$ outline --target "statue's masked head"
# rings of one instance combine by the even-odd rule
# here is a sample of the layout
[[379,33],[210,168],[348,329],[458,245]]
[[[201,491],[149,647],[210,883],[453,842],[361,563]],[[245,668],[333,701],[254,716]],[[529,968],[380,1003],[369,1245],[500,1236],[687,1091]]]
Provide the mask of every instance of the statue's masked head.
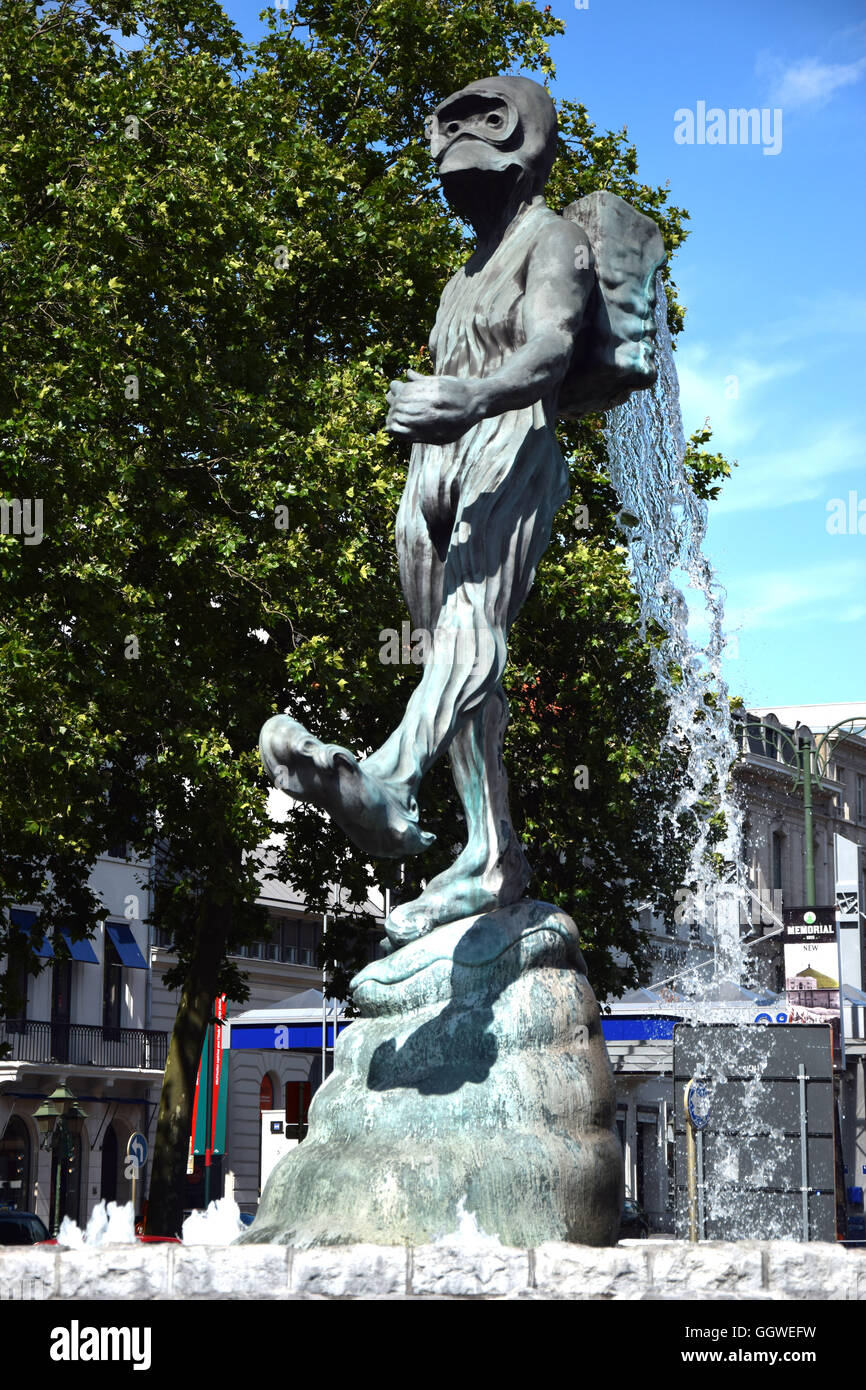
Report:
[[556,154],[557,122],[554,104],[544,87],[526,77],[491,77],[471,83],[442,102],[427,121],[427,132],[446,197],[457,212],[476,222],[473,211],[488,203],[501,206],[514,201],[529,201],[543,191]]

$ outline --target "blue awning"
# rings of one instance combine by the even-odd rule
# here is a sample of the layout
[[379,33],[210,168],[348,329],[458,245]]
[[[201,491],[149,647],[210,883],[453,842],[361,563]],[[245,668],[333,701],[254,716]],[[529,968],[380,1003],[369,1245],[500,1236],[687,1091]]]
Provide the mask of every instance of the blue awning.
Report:
[[[35,911],[13,908],[9,912],[13,924],[33,939],[37,915]],[[54,952],[48,936],[44,936],[36,953],[40,958],[49,959],[54,958]]]
[[[231,1050],[294,1050],[319,1051],[322,1045],[322,1024],[286,1025],[241,1025],[233,1023],[231,1033]],[[326,1048],[333,1047],[333,1020],[327,1022],[326,1037]],[[350,1025],[350,1020],[339,1019],[338,1034]]]
[[136,942],[128,923],[107,922],[105,924],[105,929],[117,950],[123,965],[129,968],[138,969],[147,969],[147,964]]
[[674,1025],[678,1020],[672,1017],[657,1016],[641,1017],[603,1016],[601,1020],[603,1036],[607,1042],[628,1041],[665,1041],[673,1038]]
[[73,960],[90,964],[100,964],[89,940],[85,939],[75,941],[71,939],[70,929],[61,927],[61,934],[70,951]]

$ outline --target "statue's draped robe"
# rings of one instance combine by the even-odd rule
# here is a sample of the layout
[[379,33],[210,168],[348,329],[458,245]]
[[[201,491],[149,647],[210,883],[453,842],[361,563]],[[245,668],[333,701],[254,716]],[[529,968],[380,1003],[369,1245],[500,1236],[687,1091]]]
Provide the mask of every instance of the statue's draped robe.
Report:
[[[401,580],[414,626],[451,640],[438,641],[400,727],[371,760],[396,780],[412,781],[436,759],[461,725],[496,693],[503,705],[499,683],[506,660],[506,636],[531,587],[538,563],[548,543],[553,516],[568,496],[568,472],[552,428],[556,406],[556,393],[529,406],[486,418],[449,444],[416,443],[412,450],[406,486],[397,517],[397,543]],[[514,219],[497,248],[478,270],[469,262],[445,287],[429,342],[436,375],[475,378],[493,375],[526,341],[523,312],[527,262],[543,226],[556,216],[538,197]]]

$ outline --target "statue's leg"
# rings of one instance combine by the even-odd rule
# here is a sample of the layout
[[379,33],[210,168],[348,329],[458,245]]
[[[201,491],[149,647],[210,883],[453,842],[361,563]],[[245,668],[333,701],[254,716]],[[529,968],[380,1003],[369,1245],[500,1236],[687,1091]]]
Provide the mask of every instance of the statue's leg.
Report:
[[454,920],[518,901],[524,894],[532,872],[511,822],[506,775],[502,757],[503,738],[508,719],[508,707],[501,686],[497,686],[480,710],[456,732],[449,749],[454,780],[466,816],[467,844],[454,863],[433,878],[414,901],[398,906],[391,913],[386,928],[389,938],[396,946]]
[[437,621],[439,633],[457,633],[457,641],[438,641],[399,729],[374,758],[390,755],[393,773],[409,776],[413,796],[421,774],[448,746],[457,789],[466,815],[467,845],[454,864],[429,882],[417,899],[394,909],[386,927],[395,945],[463,916],[516,902],[524,893],[531,873],[511,822],[502,747],[509,712],[500,681],[505,662],[507,634],[532,585],[537,565],[548,544],[553,517],[564,496],[564,467],[558,451],[536,435],[498,486],[490,486],[489,472],[461,492],[443,575],[443,602]]
[[[424,774],[497,691],[506,662],[506,635],[533,582],[536,566],[548,542],[553,515],[566,494],[564,463],[549,429],[532,428],[515,455],[508,434],[501,445],[463,455],[461,471],[449,471],[446,449],[432,454],[422,446],[414,455],[398,517],[398,550],[402,580],[414,622],[429,631],[432,649],[399,727],[377,751],[361,761],[343,748],[323,744],[287,716],[276,716],[261,730],[262,759],[277,787],[324,808],[358,846],[375,856],[402,857],[428,848],[434,837],[418,825],[417,788]],[[492,777],[492,761],[482,720],[476,738],[467,745],[465,791],[468,805],[473,803],[470,791],[480,779]],[[420,916],[414,934],[454,918],[455,906],[442,903],[433,920]],[[488,787],[487,802],[497,804]]]
[[[260,734],[261,759],[273,783],[287,794],[324,808],[355,844],[373,856],[402,857],[425,850],[436,838],[419,826],[415,789],[430,759],[420,763],[410,757],[415,741],[404,738],[405,717],[398,731],[374,756],[360,760],[344,747],[323,743],[294,719],[282,713],[267,721]],[[445,558],[454,521],[456,493],[446,477],[446,450],[434,454],[417,445],[413,453],[397,521],[397,545],[402,584],[414,625],[433,632],[441,609]],[[411,706],[414,718],[419,706]]]

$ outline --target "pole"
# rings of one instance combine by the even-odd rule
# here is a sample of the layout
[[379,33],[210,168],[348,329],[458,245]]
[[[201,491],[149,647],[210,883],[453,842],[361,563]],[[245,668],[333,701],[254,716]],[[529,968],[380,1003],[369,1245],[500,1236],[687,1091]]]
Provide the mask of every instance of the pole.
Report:
[[694,1083],[693,1077],[685,1085],[683,1099],[685,1116],[688,1205],[689,1243],[698,1243],[697,1164],[695,1134],[688,1108],[689,1091]]
[[801,746],[803,758],[803,787],[805,848],[806,906],[813,908],[817,905],[814,860],[812,786],[812,750],[810,742],[806,741]]
[[206,1212],[210,1203],[212,1150],[211,1145],[212,1075],[213,1060],[212,1056],[214,1025],[208,1023],[208,1030],[206,1036],[206,1071],[205,1080],[206,1090],[204,1176],[204,1207]]
[[55,1147],[57,1156],[55,1186],[55,1201],[54,1220],[52,1224],[52,1236],[57,1237],[61,1221],[60,1205],[61,1201],[61,1173],[63,1164],[67,1161],[65,1149],[65,1143],[66,1133],[62,1115],[57,1124],[57,1138]]
[[706,1239],[705,1212],[705,1186],[704,1163],[704,1130],[698,1130],[695,1135],[697,1159],[697,1209],[698,1237],[700,1241]]
[[[322,1028],[321,1051],[321,1079],[320,1084],[324,1084],[326,1076],[327,1028],[326,987],[326,965],[323,957],[322,972]],[[323,939],[327,931],[328,917],[327,912],[323,917]]]
[[806,1084],[807,1076],[802,1061],[799,1066],[800,1145],[801,1167],[802,1223],[802,1237],[805,1243],[809,1241],[809,1195],[808,1172],[808,1142],[806,1096]]

